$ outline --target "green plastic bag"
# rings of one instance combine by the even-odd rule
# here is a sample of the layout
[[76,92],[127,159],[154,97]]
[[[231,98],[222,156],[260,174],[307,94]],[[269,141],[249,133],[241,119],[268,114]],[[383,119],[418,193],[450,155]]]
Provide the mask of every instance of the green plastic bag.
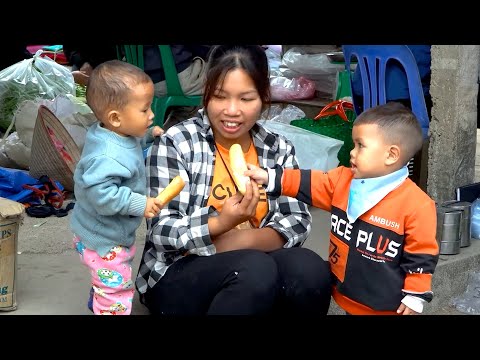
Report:
[[314,119],[308,118],[304,118],[290,121],[290,124],[304,129],[336,139],[340,140],[344,142],[338,153],[339,166],[341,165],[350,167],[350,152],[354,147],[352,136],[353,123],[356,117],[356,115],[353,109],[353,104],[349,102],[341,100],[337,100],[325,106]]

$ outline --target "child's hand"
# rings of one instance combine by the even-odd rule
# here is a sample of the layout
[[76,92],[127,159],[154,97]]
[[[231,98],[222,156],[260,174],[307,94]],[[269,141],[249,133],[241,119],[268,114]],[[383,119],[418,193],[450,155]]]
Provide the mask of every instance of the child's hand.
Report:
[[244,175],[249,177],[254,180],[257,184],[264,185],[268,184],[268,172],[256,166],[247,163],[248,170],[244,172]]
[[147,197],[147,201],[145,210],[144,215],[144,217],[148,218],[152,218],[158,215],[159,212],[162,207],[162,205],[159,199],[150,197]]
[[418,315],[420,314],[416,312],[405,305],[406,304],[401,303],[398,309],[397,308],[397,313],[401,315]]
[[161,136],[164,132],[164,130],[162,128],[158,126],[154,126],[152,130],[152,136],[155,137]]

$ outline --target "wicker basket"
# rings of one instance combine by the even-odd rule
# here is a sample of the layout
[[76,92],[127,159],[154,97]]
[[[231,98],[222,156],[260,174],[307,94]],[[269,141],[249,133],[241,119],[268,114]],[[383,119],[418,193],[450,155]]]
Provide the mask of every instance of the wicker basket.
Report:
[[46,107],[42,105],[39,108],[33,134],[31,152],[29,173],[33,177],[38,178],[43,175],[47,175],[53,180],[59,181],[67,191],[73,191],[74,186],[73,175],[76,165],[80,158],[80,151],[73,139],[63,125],[51,111]]

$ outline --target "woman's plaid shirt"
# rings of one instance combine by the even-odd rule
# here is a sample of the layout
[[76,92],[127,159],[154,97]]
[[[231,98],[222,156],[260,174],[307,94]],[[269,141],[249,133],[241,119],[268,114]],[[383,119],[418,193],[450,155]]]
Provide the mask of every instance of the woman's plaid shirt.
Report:
[[[149,288],[153,287],[165,273],[171,264],[188,253],[203,256],[215,255],[216,250],[208,231],[208,217],[219,215],[215,208],[207,205],[213,179],[215,162],[216,161],[213,134],[209,121],[203,110],[199,110],[197,117],[185,121],[170,128],[163,136],[155,138],[146,160],[147,196],[156,197],[176,175],[180,175],[185,182],[185,187],[178,196],[162,209],[158,217],[147,220],[147,232],[145,246],[136,281],[137,290],[143,294]],[[272,227],[286,239],[285,248],[302,245],[311,231],[311,216],[306,205],[293,198],[284,196],[276,197],[268,196],[269,211],[259,227]],[[264,168],[272,168],[278,164],[285,168],[299,168],[292,143],[283,137],[272,133],[263,128],[260,121],[250,130],[258,156],[259,165]]]

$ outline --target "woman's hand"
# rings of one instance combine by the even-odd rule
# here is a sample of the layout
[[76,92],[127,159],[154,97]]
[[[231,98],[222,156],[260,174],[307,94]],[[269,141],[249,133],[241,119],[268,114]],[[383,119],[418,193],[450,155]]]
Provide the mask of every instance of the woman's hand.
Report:
[[244,196],[239,192],[224,202],[220,216],[221,221],[231,225],[228,230],[233,228],[239,224],[249,220],[251,217],[255,216],[257,206],[260,196],[258,186],[255,181],[250,180],[246,182],[246,191]]
[[255,181],[250,180],[246,182],[246,191],[244,196],[239,192],[227,199],[224,203],[219,216],[209,218],[209,230],[212,237],[218,236],[234,228],[238,225],[248,220],[255,215],[256,210],[260,197],[258,186]]

